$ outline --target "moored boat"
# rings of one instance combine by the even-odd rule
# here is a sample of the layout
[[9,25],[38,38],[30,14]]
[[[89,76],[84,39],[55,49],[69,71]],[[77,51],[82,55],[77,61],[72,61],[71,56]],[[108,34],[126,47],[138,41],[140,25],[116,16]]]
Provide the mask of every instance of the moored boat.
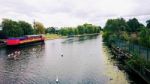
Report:
[[45,39],[43,35],[26,35],[26,36],[14,38],[8,38],[6,41],[7,46],[13,46],[25,44],[36,42],[44,42]]

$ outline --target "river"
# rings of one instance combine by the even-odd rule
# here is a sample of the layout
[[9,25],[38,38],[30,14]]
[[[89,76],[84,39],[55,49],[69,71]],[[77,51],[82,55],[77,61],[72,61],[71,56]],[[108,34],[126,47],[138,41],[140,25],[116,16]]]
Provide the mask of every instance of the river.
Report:
[[[49,40],[45,41],[45,44],[30,46],[23,47],[10,49],[4,48],[0,50],[0,84],[56,84],[56,80],[58,79],[58,84],[130,84],[132,81],[128,79],[128,75],[123,71],[118,68],[115,64],[115,62],[110,59],[111,53],[110,55],[109,51],[105,45],[103,44],[101,35],[97,36],[87,36],[75,37],[63,39]],[[11,58],[10,54],[15,56],[15,58]]]

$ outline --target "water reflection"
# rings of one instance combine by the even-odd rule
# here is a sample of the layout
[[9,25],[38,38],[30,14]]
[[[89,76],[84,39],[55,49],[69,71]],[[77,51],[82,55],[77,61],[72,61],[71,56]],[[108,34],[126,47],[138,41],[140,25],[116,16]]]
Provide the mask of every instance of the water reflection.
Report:
[[100,35],[91,35],[87,36],[82,36],[70,38],[67,38],[65,41],[61,42],[65,44],[66,42],[66,44],[71,43],[77,42],[80,43],[87,41],[85,40],[90,40],[95,39]]
[[1,54],[0,55],[0,56],[5,55],[5,56],[2,60],[1,58],[0,65],[1,63],[0,72],[0,84],[19,84],[24,81],[27,80],[25,74],[26,71],[28,71],[28,67],[30,67],[29,63],[34,59],[32,58],[36,58],[40,56],[42,56],[44,55],[36,54],[36,57],[34,53],[38,53],[44,51],[44,45],[40,45],[38,46],[31,46],[23,48],[18,47],[10,49],[7,49],[5,53]]

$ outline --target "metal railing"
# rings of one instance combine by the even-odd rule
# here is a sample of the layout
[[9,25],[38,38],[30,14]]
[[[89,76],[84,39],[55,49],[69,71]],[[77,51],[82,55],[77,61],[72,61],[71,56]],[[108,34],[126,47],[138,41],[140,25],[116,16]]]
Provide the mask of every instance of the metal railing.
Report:
[[116,40],[114,43],[114,45],[118,47],[131,53],[131,54],[135,54],[139,56],[142,56],[146,61],[150,61],[150,48],[144,47],[140,45],[135,44],[125,41],[120,40]]

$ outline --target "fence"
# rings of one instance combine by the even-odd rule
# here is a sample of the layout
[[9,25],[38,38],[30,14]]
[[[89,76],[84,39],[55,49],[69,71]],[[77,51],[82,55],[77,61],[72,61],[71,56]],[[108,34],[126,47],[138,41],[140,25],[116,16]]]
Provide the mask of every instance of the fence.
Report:
[[150,48],[144,47],[140,45],[135,44],[127,42],[128,41],[116,40],[114,43],[114,45],[118,47],[131,53],[131,54],[135,54],[139,56],[142,56],[146,61],[150,61]]

